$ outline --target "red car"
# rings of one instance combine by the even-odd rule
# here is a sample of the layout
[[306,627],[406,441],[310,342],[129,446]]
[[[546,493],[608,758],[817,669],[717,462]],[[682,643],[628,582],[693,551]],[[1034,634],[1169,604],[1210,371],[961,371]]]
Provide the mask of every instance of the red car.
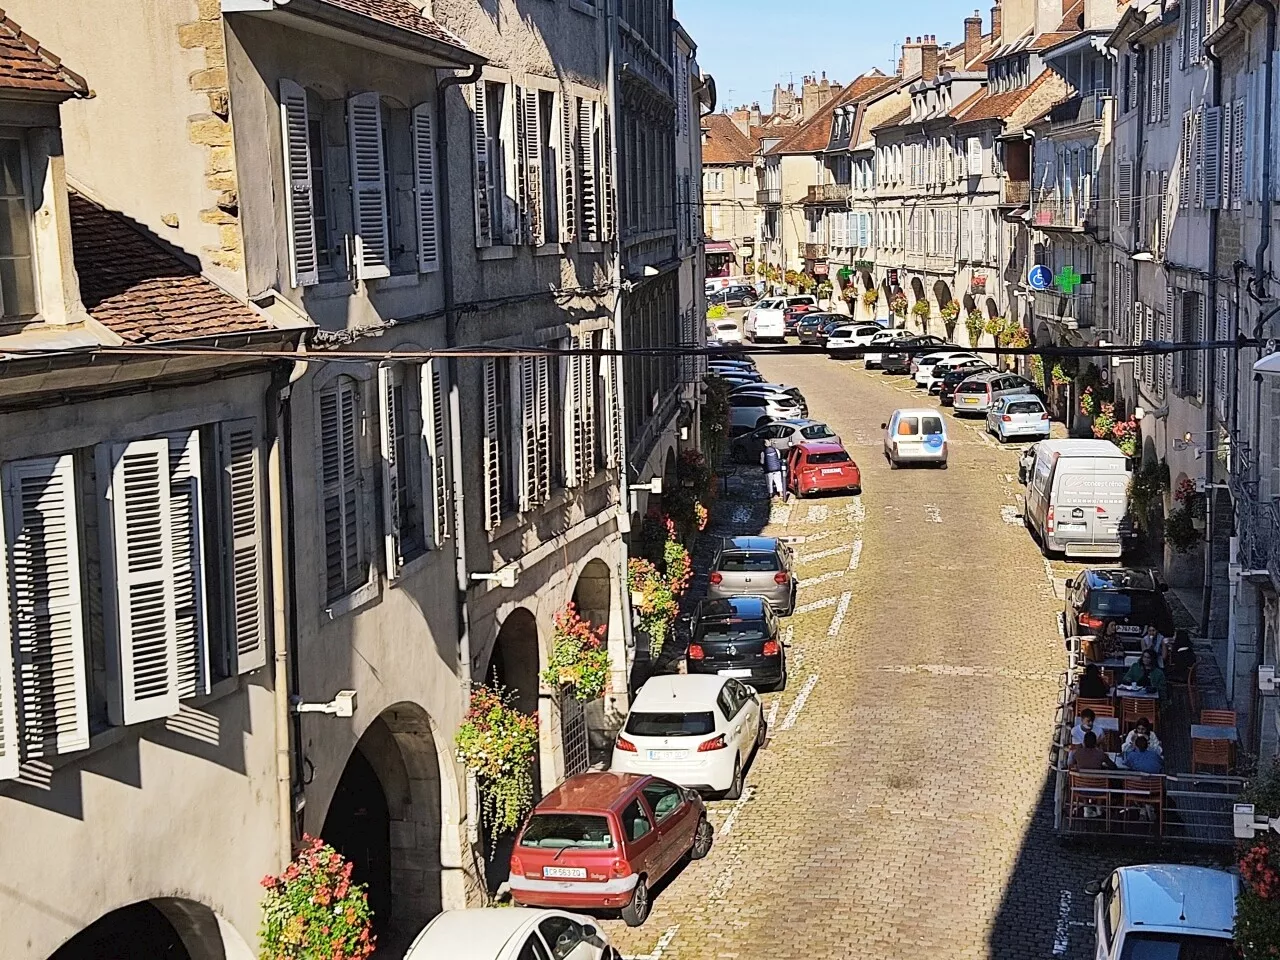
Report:
[[682,860],[704,858],[711,848],[712,828],[699,793],[652,776],[595,771],[569,778],[540,801],[519,833],[510,860],[509,887],[518,905],[573,910],[618,910],[629,927],[642,924],[650,912],[650,890]]
[[788,454],[787,473],[789,491],[800,497],[823,491],[847,491],[857,494],[861,492],[861,480],[859,468],[839,442],[806,442],[795,445]]

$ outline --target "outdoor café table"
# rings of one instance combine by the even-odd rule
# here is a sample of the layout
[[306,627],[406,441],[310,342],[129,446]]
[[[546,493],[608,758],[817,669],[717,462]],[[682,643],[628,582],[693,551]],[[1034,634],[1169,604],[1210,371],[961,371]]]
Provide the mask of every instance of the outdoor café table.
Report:
[[1211,740],[1227,740],[1234,743],[1238,739],[1236,726],[1219,726],[1204,724],[1192,724],[1190,728],[1190,735],[1192,739]]
[[[1115,717],[1095,717],[1094,722],[1094,728],[1095,732],[1119,732],[1119,718]],[[1078,732],[1081,728],[1080,720],[1077,719],[1073,729]]]
[[1127,688],[1123,686],[1117,686],[1114,691],[1114,696],[1118,698],[1159,700],[1159,692],[1154,690],[1150,691],[1142,688]]

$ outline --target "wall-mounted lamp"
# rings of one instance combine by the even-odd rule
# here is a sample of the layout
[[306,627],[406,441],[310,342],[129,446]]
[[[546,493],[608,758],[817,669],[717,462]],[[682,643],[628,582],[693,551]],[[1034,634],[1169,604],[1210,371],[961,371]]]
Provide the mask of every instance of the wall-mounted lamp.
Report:
[[644,492],[656,495],[661,495],[663,488],[662,476],[658,476],[651,479],[648,484],[630,485],[629,490],[631,497],[631,509],[634,513],[638,508],[638,503],[637,494]]
[[646,265],[643,269],[643,275],[646,277],[654,277],[659,276],[661,271],[657,267],[650,265]]
[[[1137,357],[1132,357],[1110,356],[1110,366],[1116,368],[1123,364],[1131,364],[1136,362]],[[1109,347],[1115,345],[1106,340],[1098,340],[1098,346],[1103,347]],[[1136,411],[1135,412],[1135,418],[1138,418]]]
[[353,690],[342,690],[337,693],[334,699],[326,703],[307,703],[296,697],[291,700],[291,708],[293,712],[298,714],[309,713],[317,713],[346,718],[352,717],[356,706],[357,693]]
[[494,582],[505,588],[514,588],[518,580],[519,571],[516,565],[509,564],[499,570],[491,573],[482,573],[478,572],[469,574],[472,581],[485,581]]
[[1130,260],[1137,262],[1153,262],[1155,258],[1151,252],[1147,251],[1142,251],[1132,255]]
[[1135,420],[1139,422],[1148,417],[1155,419],[1162,419],[1167,418],[1169,411],[1168,405],[1164,405],[1154,410],[1146,410],[1140,406],[1135,407],[1133,415]]

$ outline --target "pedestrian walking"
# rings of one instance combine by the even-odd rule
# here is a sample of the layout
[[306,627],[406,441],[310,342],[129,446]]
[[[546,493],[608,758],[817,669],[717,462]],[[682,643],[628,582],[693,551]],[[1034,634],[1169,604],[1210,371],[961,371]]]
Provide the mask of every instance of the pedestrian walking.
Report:
[[782,460],[777,450],[766,442],[761,455],[761,463],[764,469],[770,499],[783,496],[784,490]]

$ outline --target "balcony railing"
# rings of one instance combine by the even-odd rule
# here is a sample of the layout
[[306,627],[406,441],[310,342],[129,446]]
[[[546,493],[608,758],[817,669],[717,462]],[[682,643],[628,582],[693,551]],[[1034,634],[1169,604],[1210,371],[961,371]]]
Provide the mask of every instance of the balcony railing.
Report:
[[777,205],[781,203],[781,188],[759,189],[756,195],[756,201],[758,205]]
[[826,184],[809,185],[804,203],[813,205],[822,204],[847,202],[851,195],[851,184],[825,183]]
[[1050,113],[1051,130],[1079,125],[1099,123],[1104,119],[1106,99],[1110,94],[1103,92],[1095,92],[1083,97],[1071,100],[1056,107]]
[[1003,186],[1003,204],[1009,206],[1027,206],[1030,201],[1030,181],[1006,180]]
[[1265,501],[1260,495],[1257,482],[1249,479],[1253,474],[1251,452],[1247,444],[1237,442],[1232,449],[1232,470],[1229,479],[1229,487],[1236,503],[1239,552],[1235,559],[1243,571],[1267,571],[1273,584],[1280,590],[1280,500]]
[[1061,199],[1054,196],[1034,200],[1032,212],[1032,223],[1035,227],[1083,231],[1090,228],[1101,228],[1107,225],[1104,217],[1105,205],[1099,202],[1097,198],[1073,197],[1069,199]]
[[1034,312],[1036,317],[1045,321],[1059,324],[1069,329],[1079,329],[1093,326],[1093,295],[1085,293],[1075,293],[1067,295],[1055,290],[1034,291]]
[[824,259],[827,257],[828,245],[824,243],[800,243],[798,246],[798,254],[802,259],[811,260]]

